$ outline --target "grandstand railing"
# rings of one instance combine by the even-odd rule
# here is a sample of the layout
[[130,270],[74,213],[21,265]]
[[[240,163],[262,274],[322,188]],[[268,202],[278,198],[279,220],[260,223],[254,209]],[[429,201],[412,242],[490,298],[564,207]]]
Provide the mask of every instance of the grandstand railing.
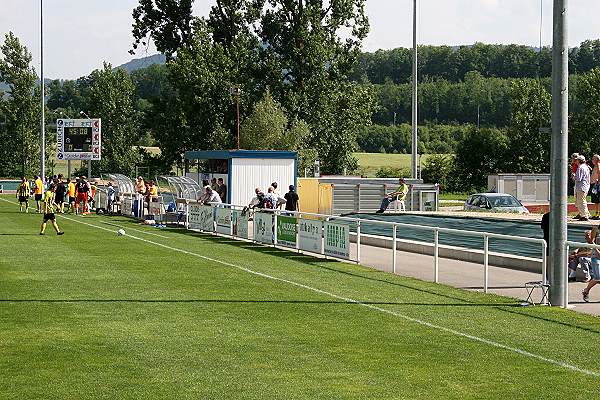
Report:
[[[546,255],[547,245],[543,239],[499,234],[487,232],[465,230],[376,220],[372,220],[350,217],[328,215],[324,214],[278,210],[267,210],[261,209],[253,212],[268,213],[273,214],[273,246],[290,249],[288,246],[278,246],[277,239],[277,220],[280,215],[297,217],[296,228],[296,250],[300,251],[299,246],[299,235],[298,222],[304,219],[313,220],[319,220],[323,222],[343,221],[355,225],[355,231],[348,233],[355,238],[356,250],[354,259],[340,258],[345,261],[361,262],[361,239],[364,235],[361,231],[361,227],[367,224],[384,226],[392,229],[392,237],[376,235],[367,235],[371,237],[375,236],[382,239],[392,241],[392,252],[391,261],[393,273],[397,273],[397,249],[399,241],[406,241],[397,237],[397,232],[400,227],[433,232],[433,242],[419,240],[419,242],[433,247],[433,281],[439,284],[439,248],[448,246],[440,245],[439,240],[440,233],[474,237],[481,238],[483,242],[483,291],[488,294],[489,288],[489,258],[490,254],[489,243],[491,239],[497,239],[536,244],[540,246],[540,258],[535,260],[541,261],[542,268],[541,275],[541,281],[545,286],[547,282],[547,259]],[[185,204],[185,225],[188,230],[190,226],[189,215],[189,206],[195,204],[201,204],[194,200],[187,200]],[[213,204],[211,208],[227,208],[233,210],[244,210],[243,206],[227,204]],[[199,230],[215,234],[215,210],[213,210],[213,220],[212,229]],[[255,233],[253,228],[251,238],[249,231],[247,239],[255,241]],[[481,253],[481,250],[463,248],[466,250]],[[323,225],[321,226],[321,236],[324,241]],[[324,255],[324,246],[321,246],[320,255]],[[233,235],[231,230],[229,236],[239,238],[239,236]],[[301,250],[305,252],[317,254],[308,250]],[[493,254],[511,254],[497,252]],[[329,254],[327,257],[338,258]]]

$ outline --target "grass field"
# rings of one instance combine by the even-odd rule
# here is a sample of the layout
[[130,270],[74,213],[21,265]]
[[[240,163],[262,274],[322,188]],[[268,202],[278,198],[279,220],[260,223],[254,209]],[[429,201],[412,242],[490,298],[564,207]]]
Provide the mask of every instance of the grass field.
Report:
[[[255,244],[177,230],[144,227],[122,217],[59,216],[58,222],[66,234],[60,238],[49,228],[46,236],[38,236],[40,215],[18,213],[15,205],[0,199],[0,399],[474,399],[590,399],[597,398],[600,375],[600,319],[566,310],[543,307],[518,307],[517,300],[467,291],[388,274],[346,263],[318,259]],[[116,236],[118,226],[123,226],[129,236]]]
[[[376,153],[354,153],[354,155],[358,160],[360,173],[369,177],[374,177],[376,173],[380,168],[387,167],[402,169],[407,170],[407,174],[410,174],[411,166],[411,154],[398,154]],[[429,155],[426,154],[421,156],[421,162],[425,161]]]

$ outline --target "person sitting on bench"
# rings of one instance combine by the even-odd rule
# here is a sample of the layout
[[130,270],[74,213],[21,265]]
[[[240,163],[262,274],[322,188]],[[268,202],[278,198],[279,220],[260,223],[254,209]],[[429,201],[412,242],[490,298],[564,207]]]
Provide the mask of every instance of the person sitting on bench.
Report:
[[399,178],[399,186],[396,191],[388,194],[386,196],[382,201],[380,208],[376,213],[383,213],[387,208],[391,202],[395,201],[404,202],[409,189],[409,186],[405,182],[404,178]]

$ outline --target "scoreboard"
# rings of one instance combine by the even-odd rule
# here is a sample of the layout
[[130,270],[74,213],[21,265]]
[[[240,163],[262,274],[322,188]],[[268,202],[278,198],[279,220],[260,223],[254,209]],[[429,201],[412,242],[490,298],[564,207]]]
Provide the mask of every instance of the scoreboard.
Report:
[[101,119],[59,119],[56,124],[57,128],[57,160],[101,160]]

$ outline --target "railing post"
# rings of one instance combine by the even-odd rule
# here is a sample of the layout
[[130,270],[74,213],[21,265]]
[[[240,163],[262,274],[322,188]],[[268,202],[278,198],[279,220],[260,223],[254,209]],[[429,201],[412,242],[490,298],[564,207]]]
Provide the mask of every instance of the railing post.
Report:
[[[542,285],[546,285],[548,284],[547,277],[547,243],[544,241],[542,244]],[[548,305],[548,294],[544,297],[544,301],[543,303],[544,305]],[[546,290],[544,286],[542,290]]]
[[568,308],[569,301],[568,298],[569,291],[568,290],[568,277],[569,271],[568,267],[569,259],[570,247],[568,243],[569,242],[566,242],[565,261],[564,259],[565,262],[563,270],[565,275],[565,281],[563,296],[563,301],[562,308]]
[[397,246],[397,227],[395,224],[393,227],[393,236],[392,249],[392,253],[393,273],[395,274],[397,269],[396,264],[397,258],[397,254],[396,250]]
[[301,217],[301,213],[297,212],[294,212],[296,217],[296,249],[299,254],[300,250],[299,243],[300,238],[299,233]]
[[278,210],[275,210],[273,214],[274,214],[274,218],[271,219],[274,221],[273,230],[272,228],[273,238],[273,242],[274,246],[277,246],[277,231],[278,213],[279,213]]
[[439,229],[436,228],[434,232],[434,281],[435,283],[439,283]]
[[361,260],[361,228],[360,219],[357,223],[357,237],[356,241],[357,249],[357,264],[360,264]]
[[484,234],[484,293],[488,293],[488,283],[489,265],[488,261],[489,245],[489,238],[487,234]]
[[184,207],[186,216],[185,225],[186,230],[189,230],[189,205],[186,201],[185,208]]

